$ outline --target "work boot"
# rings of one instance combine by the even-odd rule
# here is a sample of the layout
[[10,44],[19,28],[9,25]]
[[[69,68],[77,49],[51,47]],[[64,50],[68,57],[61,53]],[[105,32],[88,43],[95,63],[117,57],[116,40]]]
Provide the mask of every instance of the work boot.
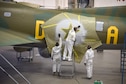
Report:
[[68,60],[67,59],[67,57],[65,56],[61,59],[64,61]]
[[88,80],[89,78],[89,80],[93,78],[91,77],[87,77]]
[[71,57],[70,59],[69,57],[68,61],[72,61]]
[[65,57],[63,57],[63,60],[65,60]]

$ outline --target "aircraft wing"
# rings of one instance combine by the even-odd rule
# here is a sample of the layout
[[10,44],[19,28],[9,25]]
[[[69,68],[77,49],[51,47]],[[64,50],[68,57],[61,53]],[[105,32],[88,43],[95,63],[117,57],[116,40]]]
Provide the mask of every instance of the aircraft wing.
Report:
[[6,28],[6,30],[4,27],[4,29],[0,27],[0,46],[5,46],[14,45],[23,44],[36,42],[40,42],[39,40],[33,39],[35,38],[29,35],[25,34],[10,30]]

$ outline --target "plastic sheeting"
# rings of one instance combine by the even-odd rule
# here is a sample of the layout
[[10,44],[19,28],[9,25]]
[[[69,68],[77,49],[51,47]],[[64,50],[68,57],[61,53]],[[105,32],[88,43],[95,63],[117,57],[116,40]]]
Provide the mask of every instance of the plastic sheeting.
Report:
[[[95,30],[95,18],[93,17],[87,17],[74,14],[65,12],[60,14],[59,14],[48,20],[43,26],[45,34],[45,37],[47,45],[49,52],[51,52],[52,47],[55,46],[56,41],[58,41],[58,33],[60,33],[63,41],[63,47],[64,49],[64,44],[66,35],[67,35],[69,30],[74,27],[78,27],[76,26],[80,25],[80,27],[78,31],[76,33],[76,40],[73,51],[74,52],[75,60],[76,62],[80,63],[85,53],[87,45],[91,45],[93,49],[101,45],[101,41],[99,39]],[[62,51],[63,53],[63,48]]]

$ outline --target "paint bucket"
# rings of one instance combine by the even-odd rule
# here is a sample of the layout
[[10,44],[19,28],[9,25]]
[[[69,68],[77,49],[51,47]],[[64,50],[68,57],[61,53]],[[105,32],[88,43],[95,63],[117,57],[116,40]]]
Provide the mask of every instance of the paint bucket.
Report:
[[104,83],[100,80],[96,80],[95,79],[94,84],[102,84]]

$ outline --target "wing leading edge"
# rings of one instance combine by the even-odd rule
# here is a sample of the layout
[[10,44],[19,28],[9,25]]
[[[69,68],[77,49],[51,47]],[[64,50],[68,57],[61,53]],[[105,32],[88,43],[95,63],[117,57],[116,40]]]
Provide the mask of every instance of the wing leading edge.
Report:
[[16,45],[21,44],[32,43],[35,42],[33,43],[38,42],[39,42],[41,41],[37,40],[33,37],[29,35],[21,33],[7,29],[0,28],[0,38],[1,42],[0,40],[0,46],[5,46]]

